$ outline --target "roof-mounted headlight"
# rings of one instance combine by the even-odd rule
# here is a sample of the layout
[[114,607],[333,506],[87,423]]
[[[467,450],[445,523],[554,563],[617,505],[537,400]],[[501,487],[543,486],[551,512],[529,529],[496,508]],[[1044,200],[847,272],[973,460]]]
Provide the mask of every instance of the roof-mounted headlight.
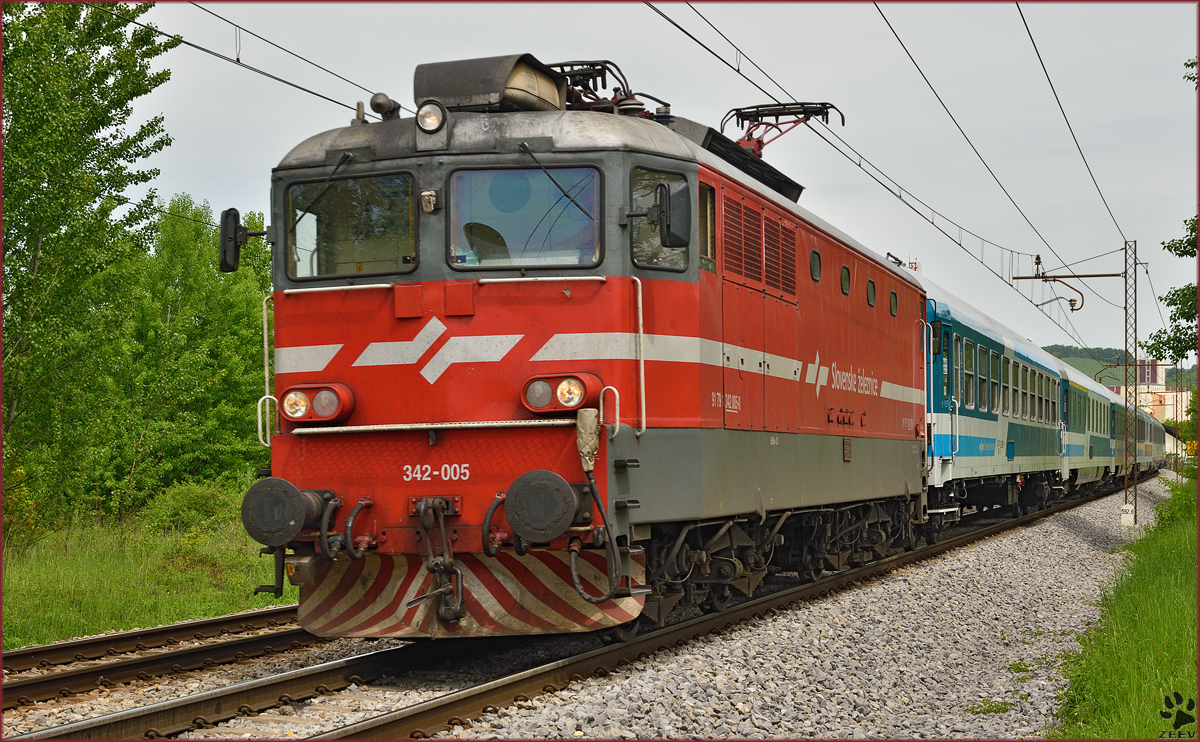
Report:
[[417,125],[426,134],[435,134],[444,126],[447,116],[446,110],[442,104],[433,99],[422,104],[418,109],[416,116]]

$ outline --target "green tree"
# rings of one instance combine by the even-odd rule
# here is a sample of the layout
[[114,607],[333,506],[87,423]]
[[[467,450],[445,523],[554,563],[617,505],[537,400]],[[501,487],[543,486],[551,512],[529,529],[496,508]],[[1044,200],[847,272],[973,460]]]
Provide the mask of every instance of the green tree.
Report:
[[[19,493],[32,489],[37,467],[25,467],[27,461],[44,460],[48,450],[60,447],[58,435],[73,439],[56,410],[68,390],[79,390],[78,380],[92,376],[113,342],[102,333],[109,329],[121,295],[96,291],[111,278],[110,269],[147,250],[146,223],[155,198],[153,192],[115,217],[124,199],[112,196],[155,177],[157,170],[138,168],[138,163],[171,143],[159,115],[133,129],[129,124],[133,102],[169,80],[169,71],[151,71],[151,62],[179,42],[160,39],[153,31],[135,27],[101,7],[67,3],[3,5],[4,260],[4,443],[5,477],[20,477]],[[127,18],[139,18],[152,5],[117,6]]]
[[[1149,340],[1141,343],[1142,347],[1154,357],[1175,362],[1181,361],[1197,349],[1197,288],[1194,283],[1168,290],[1160,299],[1170,310],[1170,325],[1151,334]],[[1184,222],[1184,237],[1162,242],[1163,248],[1175,256],[1197,260],[1197,220],[1194,216]],[[1186,61],[1184,79],[1193,82],[1195,88],[1200,89],[1196,74],[1197,58]]]
[[[228,474],[240,474],[267,463],[266,452],[256,441],[254,406],[263,389],[261,309],[266,292],[255,259],[235,274],[223,274],[217,269],[218,236],[208,204],[196,205],[189,196],[179,194],[166,207],[170,214],[156,218],[152,254],[134,257],[112,273],[113,282],[124,287],[115,344],[108,350],[103,383],[112,405],[86,443],[91,479],[79,472],[92,500],[109,512],[124,514],[175,482],[217,480]],[[255,239],[245,247],[250,259],[267,252],[263,242]],[[250,213],[246,223],[252,230],[261,228],[262,216]]]

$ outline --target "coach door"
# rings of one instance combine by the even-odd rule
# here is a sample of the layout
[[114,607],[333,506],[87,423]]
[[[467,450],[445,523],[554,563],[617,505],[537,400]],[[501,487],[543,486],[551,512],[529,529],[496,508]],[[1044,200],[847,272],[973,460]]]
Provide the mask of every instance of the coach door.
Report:
[[763,272],[763,208],[730,186],[721,186],[721,225],[719,234],[723,244],[718,251],[722,281],[722,303],[724,427],[728,429],[762,430],[764,426],[764,315]]

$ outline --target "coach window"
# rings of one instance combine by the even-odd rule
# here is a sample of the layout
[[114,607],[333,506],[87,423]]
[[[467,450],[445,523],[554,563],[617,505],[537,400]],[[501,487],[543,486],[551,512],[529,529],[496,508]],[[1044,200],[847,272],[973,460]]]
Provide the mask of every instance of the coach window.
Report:
[[1010,399],[1009,382],[1010,360],[1006,357],[1001,360],[1001,397],[1002,411],[1004,415],[1010,415]]
[[1029,413],[1029,370],[1027,366],[1022,365],[1020,377],[1021,399],[1021,419],[1028,419]]
[[866,296],[868,305],[872,307],[875,306],[876,300],[876,290],[874,281],[868,278],[866,290]]
[[942,338],[942,347],[944,354],[941,362],[942,374],[943,399],[948,399],[950,395],[949,383],[949,362],[948,358],[951,354],[950,335],[948,331],[944,331]]
[[896,292],[892,291],[890,294],[890,312],[893,317],[897,316],[898,310],[898,298]]
[[1039,372],[1037,375],[1038,413],[1038,421],[1045,421],[1045,396],[1044,375]]
[[815,249],[810,252],[810,274],[813,281],[819,281],[821,277],[821,257],[819,252]]
[[711,186],[701,183],[699,189],[699,217],[700,239],[699,252],[701,269],[715,273],[715,191]]
[[851,286],[851,276],[849,267],[842,264],[840,273],[841,287],[842,293],[845,295],[849,295]]
[[964,406],[968,408],[974,408],[975,386],[975,344],[968,340],[964,344],[964,356],[963,360],[964,376]]
[[416,268],[413,178],[405,174],[320,181],[293,185],[287,189],[287,209],[291,226],[286,237],[289,276],[298,279],[310,279],[335,275],[369,275],[409,272]]
[[963,397],[963,382],[962,367],[963,347],[961,335],[955,334],[954,339],[953,369],[954,383],[955,387],[954,392],[960,404]]
[[[686,270],[688,263],[688,247],[664,247],[661,242],[659,227],[657,223],[652,224],[648,217],[631,217],[629,222],[633,261],[638,267],[679,271]],[[649,210],[655,203],[657,187],[661,183],[673,183],[686,184],[686,179],[682,174],[661,172],[640,168],[634,168],[631,180],[631,212],[643,212]]]
[[979,346],[978,351],[979,358],[978,373],[979,398],[978,403],[978,407],[981,412],[988,412],[988,390],[989,386],[988,373],[988,350],[983,346]]
[[993,412],[997,411],[999,402],[999,377],[1000,373],[999,356],[997,352],[991,352],[991,407]]

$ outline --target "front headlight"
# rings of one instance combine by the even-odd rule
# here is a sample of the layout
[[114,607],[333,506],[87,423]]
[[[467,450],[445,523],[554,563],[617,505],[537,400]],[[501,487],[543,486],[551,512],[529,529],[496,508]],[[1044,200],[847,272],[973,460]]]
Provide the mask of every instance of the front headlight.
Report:
[[416,116],[417,125],[424,132],[428,134],[433,134],[440,130],[445,121],[446,110],[438,103],[433,101],[429,101],[422,105],[418,110]]
[[567,378],[560,382],[557,388],[556,393],[557,398],[560,403],[567,407],[574,407],[580,404],[584,398],[585,390],[583,383],[579,380],[574,378]]
[[312,406],[314,413],[318,416],[324,418],[332,417],[338,411],[339,403],[338,396],[331,390],[326,389],[320,391],[313,397]]
[[549,383],[543,380],[537,380],[528,385],[525,393],[526,401],[531,407],[539,409],[546,407],[552,400],[552,391]]
[[288,417],[297,418],[303,416],[308,412],[310,404],[310,400],[304,392],[298,390],[294,390],[285,395],[282,403],[284,412]]

